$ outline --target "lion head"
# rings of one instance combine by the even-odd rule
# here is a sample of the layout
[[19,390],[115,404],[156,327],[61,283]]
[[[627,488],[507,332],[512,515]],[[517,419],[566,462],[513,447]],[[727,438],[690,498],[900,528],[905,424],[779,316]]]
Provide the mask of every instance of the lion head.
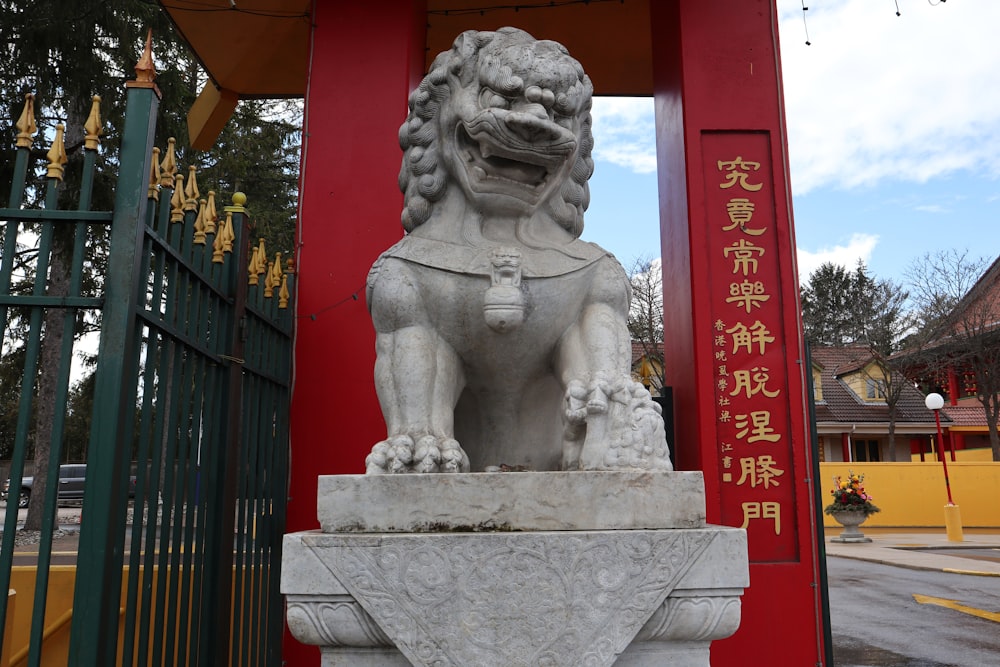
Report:
[[589,203],[588,179],[593,173],[591,119],[590,113],[593,87],[580,64],[559,43],[537,39],[516,28],[502,28],[495,32],[466,31],[456,39],[451,49],[436,56],[430,70],[409,98],[409,113],[398,134],[404,154],[398,183],[406,198],[401,221],[407,232],[428,221],[453,180],[472,198],[487,198],[492,204],[523,212],[542,208],[550,218],[576,238],[583,232],[583,214]]

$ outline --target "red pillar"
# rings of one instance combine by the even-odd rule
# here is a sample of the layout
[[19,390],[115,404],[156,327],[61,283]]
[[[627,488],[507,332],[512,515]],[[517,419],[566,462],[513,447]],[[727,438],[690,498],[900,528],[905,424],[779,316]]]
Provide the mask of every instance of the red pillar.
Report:
[[953,367],[949,367],[947,374],[948,386],[948,403],[953,406],[957,405],[959,399],[963,394],[960,387],[958,375]]
[[[376,257],[403,235],[400,220],[403,199],[396,183],[402,154],[395,137],[406,116],[406,98],[424,72],[425,4],[422,0],[383,0],[377,13],[366,3],[314,2],[311,64],[306,99],[300,204],[295,382],[291,416],[291,468],[287,532],[318,528],[316,513],[317,475],[364,472],[364,459],[371,446],[386,434],[374,387],[374,333],[364,299],[365,276]],[[283,655],[286,665],[319,665],[319,652],[286,636]]]
[[[712,644],[713,664],[741,664],[750,656],[780,655],[781,664],[825,664],[822,591],[816,542],[815,488],[804,480],[814,479],[809,443],[805,383],[807,379],[799,313],[797,276],[780,77],[776,8],[773,0],[671,0],[651,3],[653,62],[659,169],[668,383],[673,386],[677,419],[675,445],[679,469],[704,470],[709,522],[747,527],[750,552],[751,585],[743,599],[742,625],[734,637]],[[774,604],[780,599],[782,623],[774,625]],[[781,476],[766,478],[767,466],[780,470]]]

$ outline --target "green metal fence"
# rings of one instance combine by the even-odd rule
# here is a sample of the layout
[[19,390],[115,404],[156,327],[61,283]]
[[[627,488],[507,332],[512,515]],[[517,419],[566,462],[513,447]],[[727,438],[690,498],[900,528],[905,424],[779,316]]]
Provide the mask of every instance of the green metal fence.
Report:
[[[12,490],[20,487],[39,390],[38,360],[53,320],[61,320],[67,332],[61,340],[51,433],[33,435],[51,442],[45,498],[44,509],[27,665],[45,665],[44,616],[57,507],[56,488],[74,347],[73,330],[82,312],[100,312],[100,337],[70,636],[70,664],[97,667],[109,665],[279,665],[283,606],[277,587],[287,488],[288,426],[292,317],[288,304],[292,274],[277,257],[268,265],[262,242],[251,249],[244,196],[238,193],[218,214],[214,192],[201,195],[193,167],[184,179],[178,172],[172,143],[161,157],[151,146],[159,96],[149,80],[130,83],[113,213],[88,211],[98,137],[87,147],[78,211],[57,211],[61,137],[54,142],[47,186],[52,193],[41,210],[21,208],[33,130],[25,120],[19,140],[9,206],[1,210],[0,335],[24,356],[15,445],[10,474]],[[9,587],[18,514],[9,497],[0,549],[0,592]],[[106,243],[107,263],[99,294],[88,294],[81,276]],[[37,247],[31,268],[18,261],[27,239]],[[55,252],[53,238],[66,239],[70,228],[72,252]],[[54,256],[69,280],[52,286]],[[0,605],[0,629],[7,613],[5,600]]]

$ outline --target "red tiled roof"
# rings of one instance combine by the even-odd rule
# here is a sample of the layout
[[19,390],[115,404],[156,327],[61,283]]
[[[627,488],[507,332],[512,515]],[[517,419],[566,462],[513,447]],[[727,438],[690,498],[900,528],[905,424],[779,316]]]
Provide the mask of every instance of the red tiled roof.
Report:
[[982,406],[946,406],[941,410],[948,418],[952,422],[952,426],[970,426],[983,427],[987,426],[987,421],[985,411]]
[[[634,365],[646,355],[645,350],[645,344],[639,341],[633,340],[631,342],[631,363]],[[660,357],[662,360],[663,350],[663,344],[661,343],[656,346]]]
[[[870,353],[865,346],[817,347],[811,349],[812,361],[819,366],[821,374],[822,401],[816,401],[816,422],[872,423],[888,422],[888,407],[883,403],[866,402],[851,391],[841,378],[846,374],[858,371],[872,359]],[[924,396],[913,386],[906,384],[896,407],[896,424],[915,423],[925,424],[934,422],[934,414],[924,406]],[[946,414],[941,414],[942,422],[951,423]]]

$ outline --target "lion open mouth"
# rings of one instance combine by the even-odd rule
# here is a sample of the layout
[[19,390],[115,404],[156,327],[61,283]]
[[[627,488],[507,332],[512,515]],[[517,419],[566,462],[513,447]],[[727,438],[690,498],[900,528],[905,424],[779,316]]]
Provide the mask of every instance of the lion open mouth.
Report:
[[557,141],[543,142],[539,145],[521,140],[507,131],[494,116],[485,119],[481,116],[469,125],[459,124],[456,133],[457,144],[466,164],[471,187],[481,192],[499,192],[535,202],[555,172],[565,163],[575,147],[575,141],[559,136]]

